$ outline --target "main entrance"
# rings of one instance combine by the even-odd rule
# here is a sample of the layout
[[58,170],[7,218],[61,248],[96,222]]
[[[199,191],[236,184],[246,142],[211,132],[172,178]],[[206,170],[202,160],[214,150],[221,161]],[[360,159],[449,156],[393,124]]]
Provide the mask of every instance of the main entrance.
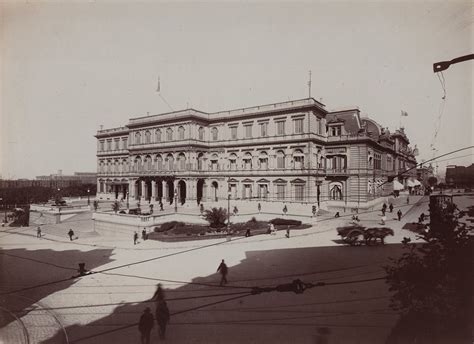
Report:
[[181,204],[182,205],[185,203],[186,199],[186,185],[185,181],[181,180],[178,183],[178,193],[179,201]]

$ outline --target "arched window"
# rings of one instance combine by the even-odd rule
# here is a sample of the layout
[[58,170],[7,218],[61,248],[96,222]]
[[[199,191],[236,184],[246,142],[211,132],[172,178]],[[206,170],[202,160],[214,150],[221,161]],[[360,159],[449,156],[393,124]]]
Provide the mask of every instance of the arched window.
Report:
[[114,165],[114,172],[120,172],[119,169],[119,161],[117,160],[115,160]]
[[157,129],[155,133],[156,142],[160,142],[162,140],[162,136],[161,136],[162,134],[160,129]]
[[99,172],[105,172],[105,166],[104,161],[100,161],[99,168]]
[[279,151],[277,151],[277,168],[285,168],[285,155],[283,151],[281,150]]
[[145,133],[145,142],[146,144],[150,144],[151,142],[151,133],[148,129]]
[[268,155],[265,151],[261,151],[259,157],[258,163],[259,161],[259,168],[263,170],[269,169],[268,168]]
[[134,161],[134,171],[137,172],[141,171],[142,169],[142,164],[141,157],[139,156],[137,156]]
[[156,162],[157,170],[159,171],[163,170],[163,161],[162,156],[158,154],[156,157]]
[[174,158],[172,154],[170,153],[169,153],[166,158],[167,162],[166,160],[167,170],[172,171],[174,170]]
[[252,168],[252,156],[248,151],[244,156],[242,160],[243,160],[243,168],[246,170],[251,170]]
[[218,129],[215,127],[213,127],[212,130],[212,140],[214,141],[218,140]]
[[109,159],[107,162],[107,172],[110,172],[108,173],[112,172],[112,163]]
[[140,144],[141,142],[141,136],[139,132],[138,131],[135,135],[135,144]]
[[294,169],[303,169],[304,167],[304,154],[302,150],[298,149],[296,149],[293,153]]
[[198,131],[199,139],[200,140],[204,140],[204,129],[203,127],[199,127]]
[[123,159],[122,162],[122,172],[128,172],[128,163],[126,159]]
[[151,156],[147,155],[149,156],[146,156],[145,161],[145,170],[148,171],[152,170],[152,160]]
[[203,153],[199,153],[197,159],[197,169],[199,170],[203,170],[204,164],[204,155]]
[[166,130],[167,136],[167,141],[172,141],[173,139],[173,130],[171,128],[167,128],[167,132]]
[[330,199],[333,200],[343,200],[342,188],[341,185],[337,184],[335,184],[331,187],[330,192]]
[[231,153],[229,157],[229,166],[230,170],[237,170],[237,155],[235,153]]
[[178,134],[179,140],[184,140],[185,138],[185,130],[183,126],[180,126],[178,129]]
[[180,153],[178,156],[179,165],[179,169],[181,170],[185,170],[186,168],[186,158],[184,153]]

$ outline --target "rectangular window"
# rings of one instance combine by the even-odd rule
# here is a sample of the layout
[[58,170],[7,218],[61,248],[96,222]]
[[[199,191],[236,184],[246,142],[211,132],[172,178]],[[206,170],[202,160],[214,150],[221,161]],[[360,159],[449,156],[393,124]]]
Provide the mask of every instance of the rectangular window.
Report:
[[334,126],[330,128],[330,132],[331,136],[340,136],[341,134],[341,126]]
[[284,200],[285,198],[285,184],[278,184],[277,187],[277,200]]
[[303,133],[303,119],[301,118],[299,118],[294,120],[294,132],[295,134],[299,134]]
[[374,169],[376,169],[380,170],[381,168],[381,154],[377,153],[374,153]]
[[128,142],[126,138],[124,139],[123,140],[123,146],[122,144],[123,149],[127,149],[127,142]]
[[236,138],[237,140],[237,127],[235,126],[230,128],[231,130],[231,139],[235,140]]
[[115,150],[119,150],[120,148],[120,140],[115,140]]
[[102,151],[104,151],[104,141],[100,141],[100,146],[99,150]]
[[316,126],[317,134],[321,135],[322,133],[322,122],[320,118],[317,118],[317,124]]
[[285,121],[280,121],[276,122],[277,126],[277,135],[285,135]]
[[392,158],[391,156],[387,156],[387,169],[388,171],[392,171],[393,169],[393,163]]
[[251,138],[252,136],[252,125],[250,124],[244,126],[245,130],[245,137],[247,138]]
[[110,151],[112,150],[112,146],[111,148],[112,144],[112,141],[111,140],[107,140],[107,150]]
[[268,123],[266,122],[262,123],[260,123],[260,136],[263,137],[269,136],[268,135]]
[[295,184],[295,200],[301,201],[304,200],[304,184]]

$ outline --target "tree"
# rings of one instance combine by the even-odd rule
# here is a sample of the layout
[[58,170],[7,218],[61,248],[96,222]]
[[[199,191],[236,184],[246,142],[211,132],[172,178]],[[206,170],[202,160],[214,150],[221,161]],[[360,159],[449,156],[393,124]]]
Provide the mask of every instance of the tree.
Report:
[[461,212],[455,211],[455,205],[449,205],[443,210],[430,208],[431,223],[428,230],[421,232],[419,237],[425,241],[422,245],[409,244],[409,238],[403,241],[406,251],[399,259],[393,260],[393,265],[384,267],[388,275],[387,282],[390,286],[389,290],[394,292],[391,301],[391,308],[401,314],[398,322],[388,338],[387,343],[415,343],[419,344],[430,343],[459,343],[470,342],[470,307],[472,284],[472,241],[468,234],[468,227],[458,220],[465,215]]
[[120,210],[120,203],[118,201],[114,201],[111,206],[112,206],[112,210],[116,213]]
[[437,183],[438,182],[436,177],[432,176],[430,177],[429,177],[427,181],[428,181],[429,186],[432,187],[436,185]]
[[225,226],[225,223],[227,219],[227,210],[221,207],[219,208],[215,208],[215,207],[210,210],[206,210],[204,214],[204,218],[209,222],[211,228],[221,228]]

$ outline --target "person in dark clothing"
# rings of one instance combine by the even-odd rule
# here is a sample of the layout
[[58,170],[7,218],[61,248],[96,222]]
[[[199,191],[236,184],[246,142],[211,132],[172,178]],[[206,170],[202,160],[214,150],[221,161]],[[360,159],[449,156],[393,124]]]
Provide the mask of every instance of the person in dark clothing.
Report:
[[382,208],[381,212],[382,210],[382,215],[385,216],[386,210],[386,208]]
[[70,241],[72,241],[74,236],[74,232],[71,228],[68,233],[69,238],[70,236]]
[[386,203],[383,203],[382,209],[382,213],[385,214],[387,207]]
[[390,203],[389,208],[391,214],[393,212],[393,208],[394,208],[392,203]]
[[164,210],[162,201],[160,200],[159,204],[160,208],[160,211],[163,211]]
[[397,213],[398,219],[398,221],[401,221],[402,213],[403,212],[399,209]]
[[426,214],[422,213],[420,215],[421,222],[423,222],[425,219],[425,215]]
[[135,246],[138,240],[138,233],[136,232],[134,232],[134,237],[133,235],[134,242],[134,244]]
[[288,225],[286,232],[286,236],[285,234],[286,238],[288,238],[290,237],[290,228]]
[[147,234],[145,229],[143,229],[142,233],[142,237],[143,241],[145,241],[147,237]]
[[247,228],[245,235],[245,237],[250,237],[251,235],[250,228]]
[[42,237],[42,232],[40,226],[38,226],[37,229],[37,237],[40,238]]
[[157,285],[157,289],[155,293],[152,298],[152,300],[156,300],[159,304],[159,302],[164,300],[165,298],[164,290],[163,289],[161,283],[158,283]]
[[341,217],[340,216],[339,212],[336,212],[334,217],[337,218]]
[[219,272],[221,273],[221,277],[220,286],[224,285],[222,284],[227,284],[228,282],[226,277],[228,272],[228,268],[224,261],[224,259],[222,259],[222,261],[219,266],[217,270],[217,272]]
[[141,344],[150,344],[150,337],[151,331],[154,325],[154,320],[153,316],[149,307],[147,307],[144,311],[140,318],[139,325],[138,325],[141,336]]
[[158,303],[156,310],[156,314],[155,314],[158,325],[159,335],[160,339],[165,339],[166,327],[170,319],[170,313],[166,303],[167,302],[163,300]]

